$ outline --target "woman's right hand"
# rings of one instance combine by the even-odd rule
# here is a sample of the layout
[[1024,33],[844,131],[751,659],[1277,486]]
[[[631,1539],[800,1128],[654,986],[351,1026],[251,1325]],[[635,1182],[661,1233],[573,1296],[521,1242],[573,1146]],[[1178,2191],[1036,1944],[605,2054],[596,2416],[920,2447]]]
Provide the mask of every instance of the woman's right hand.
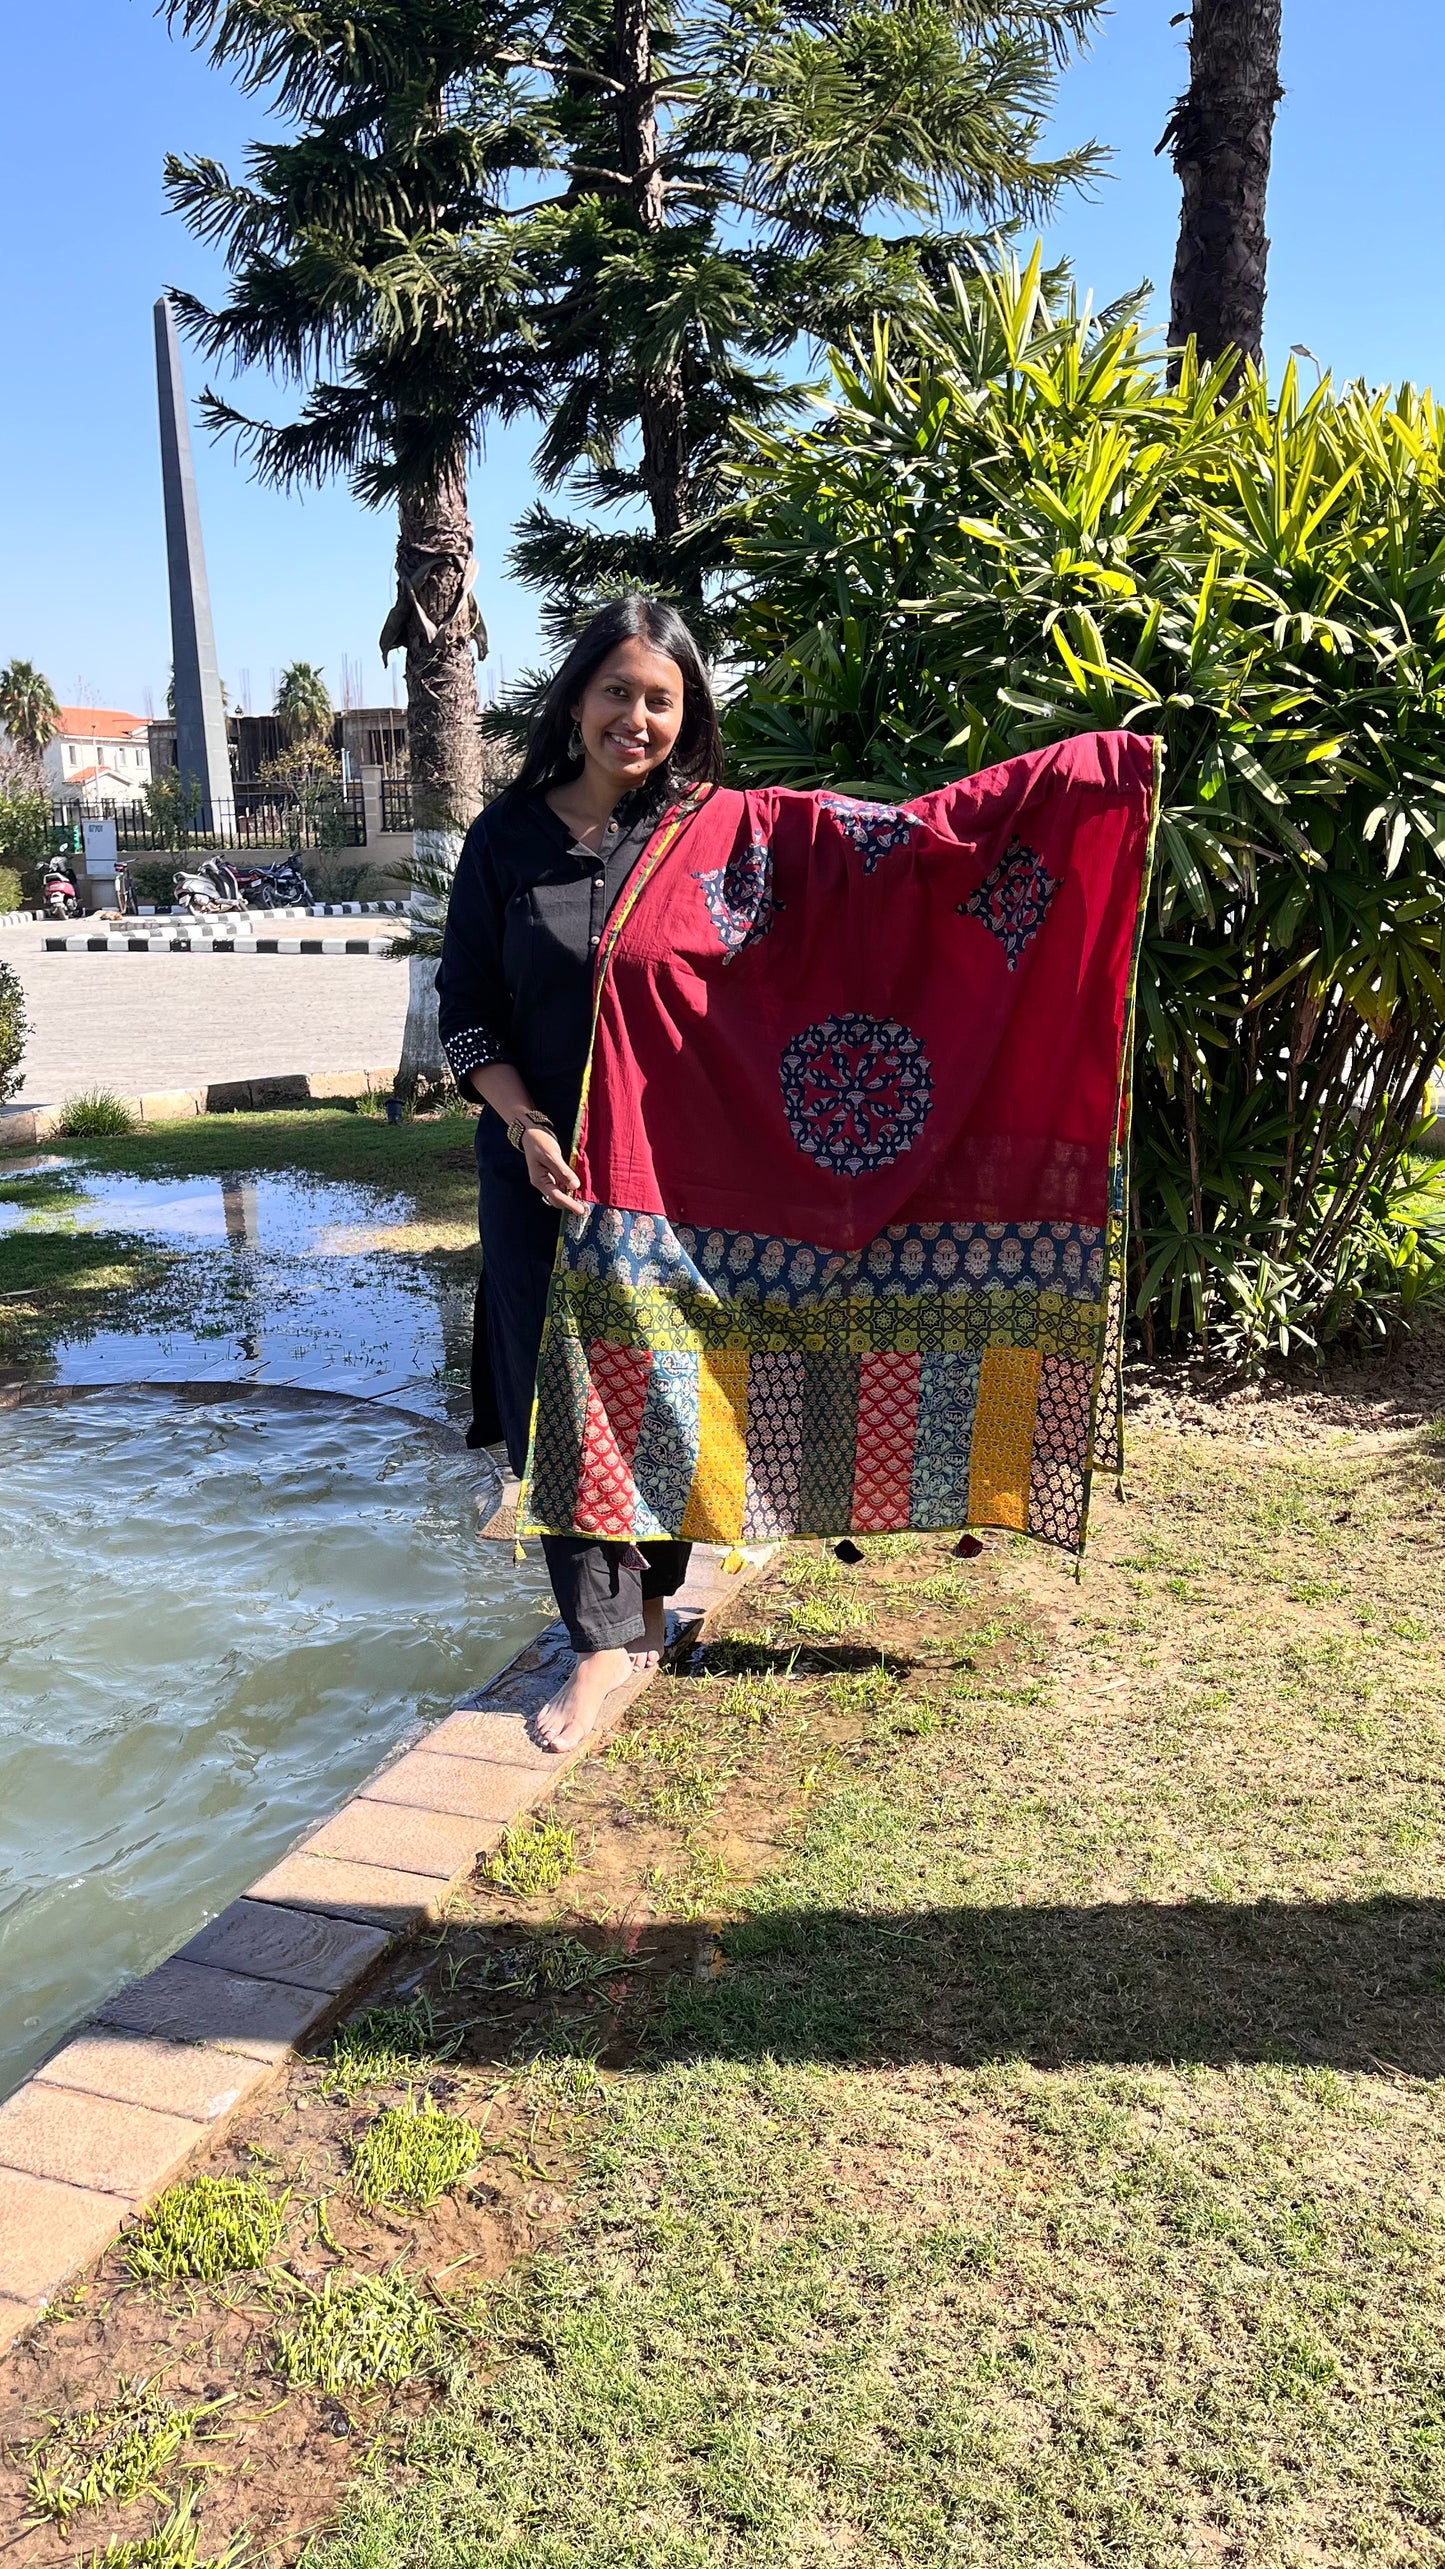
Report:
[[524,1133],[522,1147],[531,1183],[549,1206],[561,1212],[577,1212],[583,1209],[584,1201],[576,1174],[568,1162],[555,1135],[544,1129],[533,1127]]

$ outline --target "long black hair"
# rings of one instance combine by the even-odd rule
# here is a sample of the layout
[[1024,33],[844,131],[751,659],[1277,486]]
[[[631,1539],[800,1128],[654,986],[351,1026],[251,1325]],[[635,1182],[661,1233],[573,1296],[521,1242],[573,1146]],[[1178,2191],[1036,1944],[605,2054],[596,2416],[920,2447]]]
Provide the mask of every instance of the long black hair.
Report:
[[589,623],[550,682],[533,722],[526,755],[512,790],[533,793],[576,777],[584,761],[571,748],[575,706],[598,667],[620,644],[637,639],[673,661],[683,675],[684,709],[679,735],[667,760],[636,792],[649,800],[676,785],[721,780],[723,759],[715,704],[703,659],[688,627],[675,608],[661,600],[632,593],[608,604]]

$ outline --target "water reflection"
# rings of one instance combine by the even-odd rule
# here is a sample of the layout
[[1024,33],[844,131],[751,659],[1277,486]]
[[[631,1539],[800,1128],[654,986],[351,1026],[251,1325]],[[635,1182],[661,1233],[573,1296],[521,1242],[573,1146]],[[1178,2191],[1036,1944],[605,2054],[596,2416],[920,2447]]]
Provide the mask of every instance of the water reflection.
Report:
[[0,1231],[111,1231],[153,1237],[175,1253],[149,1310],[123,1328],[78,1331],[59,1346],[46,1369],[60,1382],[173,1380],[226,1370],[278,1380],[302,1372],[360,1384],[366,1375],[430,1386],[439,1415],[466,1382],[474,1276],[472,1255],[419,1225],[408,1197],[289,1173],[177,1181],[93,1173],[62,1158],[10,1165],[0,1186]]

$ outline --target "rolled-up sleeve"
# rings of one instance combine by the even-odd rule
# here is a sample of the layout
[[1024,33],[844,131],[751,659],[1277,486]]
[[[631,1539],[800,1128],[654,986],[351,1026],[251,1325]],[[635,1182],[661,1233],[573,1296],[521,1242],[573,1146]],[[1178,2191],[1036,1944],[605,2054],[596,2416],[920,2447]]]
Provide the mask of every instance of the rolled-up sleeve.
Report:
[[454,1079],[463,1087],[470,1072],[511,1059],[511,1003],[502,969],[503,895],[496,873],[488,814],[482,814],[469,830],[456,868],[436,983],[440,1039]]

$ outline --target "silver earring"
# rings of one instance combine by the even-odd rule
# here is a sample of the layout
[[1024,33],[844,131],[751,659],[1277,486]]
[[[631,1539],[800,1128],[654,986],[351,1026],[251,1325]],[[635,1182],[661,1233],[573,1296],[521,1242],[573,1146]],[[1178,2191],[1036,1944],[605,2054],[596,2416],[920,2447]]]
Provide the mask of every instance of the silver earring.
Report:
[[575,720],[572,725],[567,747],[569,757],[575,760],[582,760],[585,756],[585,743],[578,724]]

